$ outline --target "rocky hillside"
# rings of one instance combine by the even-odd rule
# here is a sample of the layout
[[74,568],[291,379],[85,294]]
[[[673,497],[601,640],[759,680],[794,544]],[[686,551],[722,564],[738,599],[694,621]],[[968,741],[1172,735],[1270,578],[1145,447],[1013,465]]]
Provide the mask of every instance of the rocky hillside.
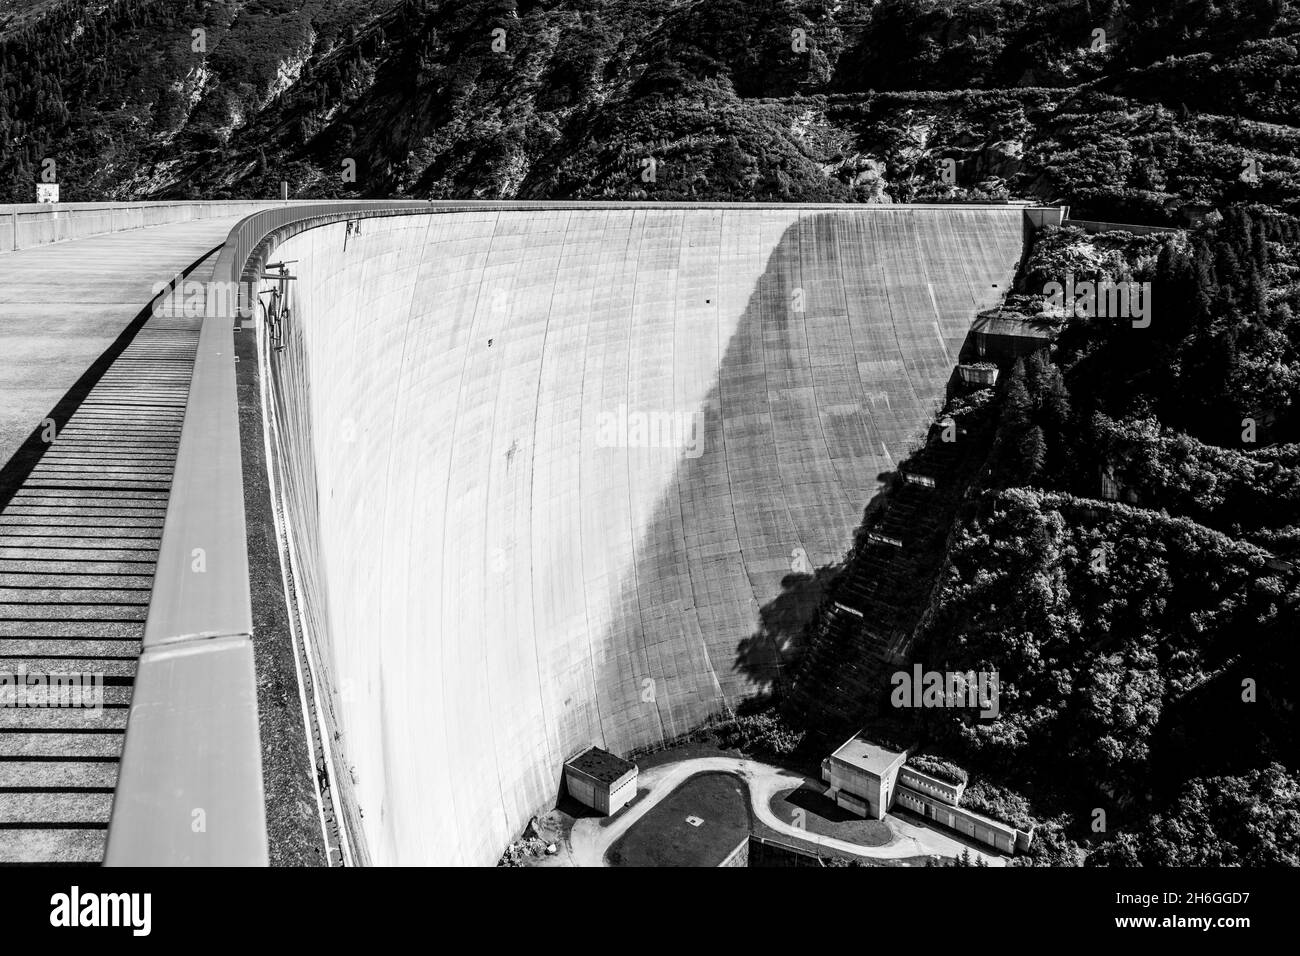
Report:
[[1081,215],[1174,223],[1203,206],[1246,200],[1294,209],[1300,163],[1296,50],[1300,16],[1280,0],[1169,3],[1090,0],[841,0],[455,0],[116,0],[96,6],[7,1],[0,6],[0,180],[12,200],[29,200],[45,160],[53,157],[65,199],[270,195],[286,180],[294,196],[731,199],[872,201],[1016,196],[1070,202]]

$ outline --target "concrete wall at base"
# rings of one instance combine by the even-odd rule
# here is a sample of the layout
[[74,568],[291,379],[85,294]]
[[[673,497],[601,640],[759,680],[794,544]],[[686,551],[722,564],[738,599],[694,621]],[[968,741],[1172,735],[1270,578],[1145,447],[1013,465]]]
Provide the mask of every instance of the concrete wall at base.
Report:
[[1026,209],[1025,214],[1030,225],[1035,229],[1050,225],[1061,226],[1067,207],[1059,206],[1057,207],[1033,207]]
[[[886,808],[881,805],[881,778],[831,757],[828,782],[831,787],[851,798],[839,805],[877,820],[883,817]],[[861,804],[861,811],[857,804]]]
[[598,799],[597,788],[593,781],[580,774],[566,771],[565,780],[568,795],[584,805],[605,813],[605,808],[598,805]]
[[585,774],[566,768],[564,778],[568,794],[581,803],[605,815],[614,815],[636,796],[637,788],[637,772],[633,771],[611,785],[605,785],[593,780]]
[[917,814],[992,847],[1003,853],[1014,854],[1017,844],[1017,832],[1014,828],[989,819],[959,807],[953,806],[931,796],[899,786],[895,797],[897,804]]
[[632,775],[609,791],[607,799],[607,813],[611,815],[615,814],[625,806],[637,795],[637,775]]
[[750,837],[747,835],[728,855],[718,866],[722,868],[747,867],[749,863]]
[[900,769],[897,783],[952,805],[958,805],[965,788],[965,784],[953,784],[906,765]]
[[974,356],[979,359],[1010,364],[1017,358],[1049,347],[1052,342],[1052,336],[1018,335],[985,332],[978,330],[973,333],[971,346]]
[[[868,800],[862,798],[847,790],[833,787],[830,793],[834,794],[835,801],[838,806],[865,818],[881,819],[882,817]],[[874,798],[878,807],[880,794],[876,793]]]
[[1156,226],[1073,219],[1063,219],[1060,224],[1065,227],[1079,228],[1089,233],[1098,233],[1114,231],[1125,231],[1135,235],[1144,235],[1175,232],[1179,231],[1179,227],[1173,226]]
[[814,850],[778,841],[750,835],[746,866],[755,867],[821,867],[826,865],[824,857]]
[[[284,486],[298,548],[308,633],[323,660],[328,732],[338,731],[338,778],[355,768],[356,836],[376,863],[492,863],[532,815],[554,802],[565,756],[593,741],[623,753],[676,736],[729,705],[768,690],[791,650],[788,635],[763,632],[761,609],[786,593],[793,559],[819,566],[840,559],[879,481],[926,429],[974,316],[1002,298],[1021,254],[1026,219],[1021,207],[846,207],[818,209],[770,207],[480,210],[366,221],[359,236],[340,223],[301,231],[270,250],[271,258],[296,260],[292,326],[273,370],[273,405],[285,428],[278,454],[291,479]],[[682,426],[656,437],[632,426],[630,416],[653,414]]]

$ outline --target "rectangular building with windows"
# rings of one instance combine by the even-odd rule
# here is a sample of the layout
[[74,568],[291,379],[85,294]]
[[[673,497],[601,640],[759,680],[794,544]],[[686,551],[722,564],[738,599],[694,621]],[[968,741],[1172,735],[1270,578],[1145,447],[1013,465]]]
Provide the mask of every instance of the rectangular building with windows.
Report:
[[878,820],[883,818],[894,796],[897,775],[907,756],[907,751],[896,751],[870,741],[858,732],[822,762],[822,777],[830,786],[829,795],[842,807],[862,816]]
[[827,795],[843,808],[869,819],[881,820],[894,803],[928,820],[942,825],[1006,854],[1029,849],[1033,838],[1033,826],[1023,829],[989,818],[959,806],[966,784],[942,779],[905,763],[909,751],[897,751],[870,741],[859,731],[822,762],[822,778],[830,787]]

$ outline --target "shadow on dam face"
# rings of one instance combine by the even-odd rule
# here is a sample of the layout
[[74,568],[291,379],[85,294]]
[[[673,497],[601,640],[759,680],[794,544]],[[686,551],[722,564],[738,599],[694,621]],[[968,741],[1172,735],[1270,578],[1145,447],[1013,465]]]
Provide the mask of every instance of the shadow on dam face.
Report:
[[1023,212],[1018,209],[771,209],[477,211],[377,220],[350,238],[339,223],[284,239],[273,256],[299,260],[294,315],[284,350],[271,358],[277,477],[288,522],[301,621],[319,664],[325,726],[334,749],[334,794],[362,859],[378,863],[491,863],[534,814],[555,800],[563,760],[591,742],[622,752],[667,740],[770,688],[792,656],[833,564],[841,558],[883,474],[924,434],[974,315],[999,301],[1021,253]]

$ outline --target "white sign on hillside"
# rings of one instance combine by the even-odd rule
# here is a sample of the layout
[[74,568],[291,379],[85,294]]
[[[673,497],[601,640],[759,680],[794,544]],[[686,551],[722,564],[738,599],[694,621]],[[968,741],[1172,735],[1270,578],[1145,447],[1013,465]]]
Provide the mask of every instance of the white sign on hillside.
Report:
[[59,187],[58,183],[37,183],[37,203],[59,203]]

